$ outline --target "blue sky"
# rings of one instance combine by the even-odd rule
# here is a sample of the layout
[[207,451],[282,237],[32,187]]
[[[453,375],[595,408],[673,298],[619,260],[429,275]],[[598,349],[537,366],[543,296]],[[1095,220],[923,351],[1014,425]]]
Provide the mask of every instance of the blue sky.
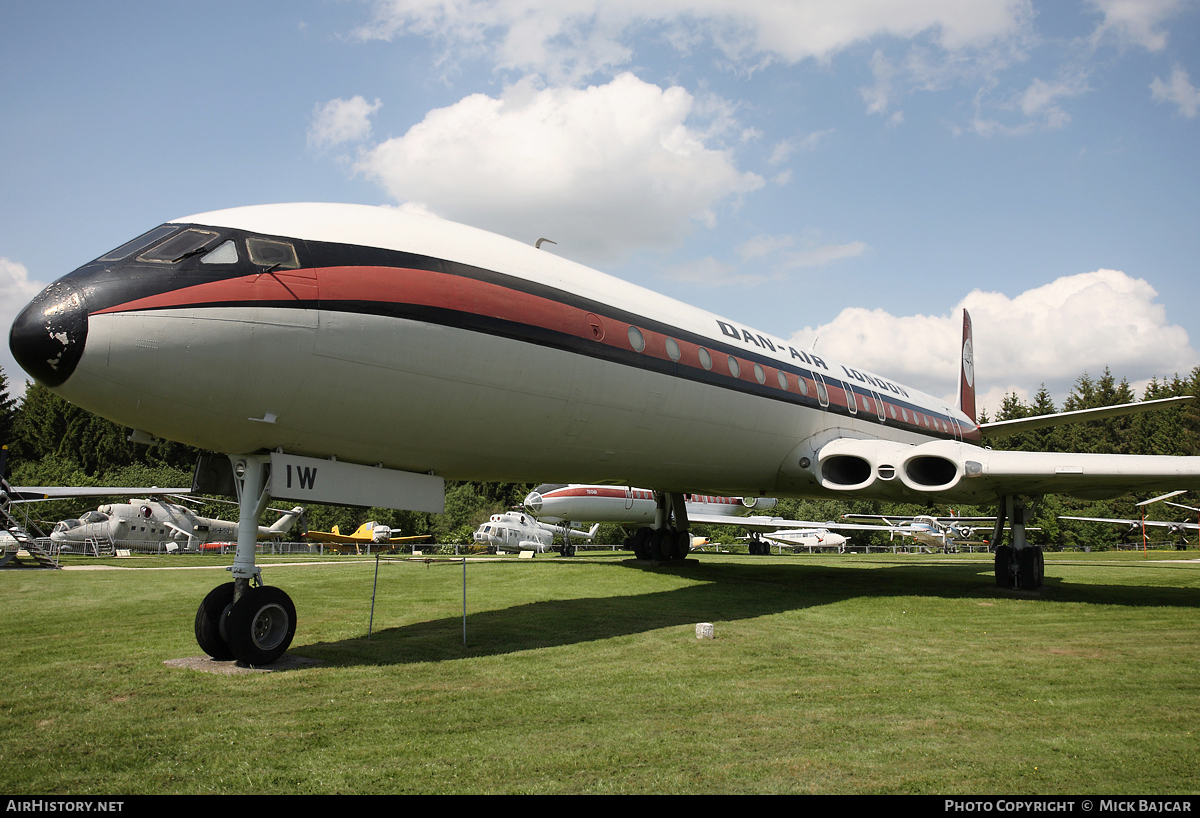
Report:
[[[552,251],[752,326],[940,395],[953,394],[961,307],[974,315],[979,389],[990,407],[1008,390],[1029,397],[1044,381],[1060,402],[1076,376],[1106,367],[1137,384],[1200,365],[1197,266],[1200,244],[1200,3],[1181,0],[818,2],[434,0],[295,0],[285,3],[82,3],[0,3],[0,317],[5,326],[39,287],[160,222],[211,209],[278,201],[338,201],[414,208],[532,242],[543,235],[558,242]],[[0,364],[15,382],[23,377],[4,347]]]

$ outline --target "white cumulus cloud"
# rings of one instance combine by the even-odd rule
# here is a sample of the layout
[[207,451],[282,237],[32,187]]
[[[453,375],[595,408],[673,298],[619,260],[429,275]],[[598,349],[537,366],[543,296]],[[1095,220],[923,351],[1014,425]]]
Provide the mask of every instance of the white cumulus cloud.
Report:
[[570,258],[594,261],[616,258],[633,249],[675,246],[696,223],[714,225],[717,205],[762,187],[762,177],[737,169],[731,150],[712,146],[703,126],[690,123],[695,100],[680,86],[663,89],[625,73],[600,86],[540,88],[529,78],[507,88],[498,98],[476,93],[448,107],[434,110],[402,136],[387,140],[362,153],[356,169],[378,182],[398,201],[419,205],[438,215],[521,239],[552,238]]
[[[45,283],[29,279],[28,272],[24,265],[4,257],[0,257],[0,327],[8,328],[21,310],[32,298],[44,288]],[[24,373],[11,356],[6,342],[0,350],[0,366],[8,377],[9,391],[10,395],[23,394]]]
[[1060,405],[1076,379],[1086,371],[1096,377],[1107,365],[1115,376],[1139,383],[1151,377],[1190,372],[1200,361],[1183,328],[1168,323],[1164,306],[1156,301],[1158,294],[1148,282],[1114,270],[1103,270],[1060,278],[1046,285],[1011,297],[997,292],[971,291],[949,315],[893,316],[880,309],[846,308],[831,322],[815,328],[807,327],[793,334],[793,343],[808,344],[819,336],[819,351],[950,400],[954,398],[961,341],[961,309],[966,308],[972,316],[978,393],[991,413],[1006,391],[1029,397],[1043,382]]
[[360,94],[348,99],[337,98],[315,107],[308,134],[308,144],[321,148],[332,147],[346,142],[366,140],[371,134],[370,116],[382,106],[379,99],[369,104]]
[[1176,104],[1184,116],[1189,119],[1195,118],[1200,108],[1200,91],[1191,84],[1188,73],[1181,66],[1175,66],[1169,83],[1164,83],[1160,78],[1156,77],[1151,84],[1152,98],[1158,102],[1168,102]]
[[561,0],[552,4],[537,0],[377,0],[373,19],[356,33],[362,39],[390,39],[407,34],[432,38],[444,43],[448,51],[469,54],[487,53],[498,67],[541,74],[556,79],[581,77],[628,63],[634,56],[629,40],[642,31],[682,51],[701,41],[710,42],[732,60],[754,66],[776,61],[794,63],[810,58],[824,61],[857,43],[881,37],[912,38],[924,35],[946,51],[985,47],[1021,33],[1033,18],[1029,0],[916,0],[909,2],[798,0],[661,0],[652,4],[637,0]]
[[0,325],[9,327],[17,314],[45,285],[41,282],[30,280],[27,269],[21,264],[0,256]]
[[1157,52],[1166,46],[1167,34],[1163,27],[1164,22],[1185,8],[1185,0],[1090,0],[1090,4],[1104,15],[1093,36],[1094,41],[1111,35],[1123,44],[1133,44]]

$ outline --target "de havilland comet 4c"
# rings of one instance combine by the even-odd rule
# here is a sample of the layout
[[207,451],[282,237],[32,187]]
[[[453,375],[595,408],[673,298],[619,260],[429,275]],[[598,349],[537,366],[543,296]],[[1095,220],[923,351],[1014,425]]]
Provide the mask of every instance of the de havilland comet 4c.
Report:
[[[1200,458],[993,451],[979,445],[983,436],[1021,428],[1023,422],[977,425],[970,324],[965,315],[958,402],[955,406],[891,380],[507,238],[432,217],[389,208],[311,203],[244,207],[190,216],[155,227],[52,283],[17,315],[9,335],[13,356],[37,381],[70,402],[135,430],[230,456],[198,464],[194,488],[236,494],[241,508],[232,581],[213,590],[200,605],[194,626],[201,646],[213,657],[264,665],[283,654],[296,631],[295,607],[286,592],[263,583],[253,557],[258,518],[269,499],[441,511],[444,478],[648,486],[655,492],[657,552],[678,559],[690,545],[684,493],[773,497],[852,497],[926,502],[993,503],[1012,526],[1012,545],[996,549],[996,581],[1003,586],[1041,584],[1039,551],[1024,540],[1027,501],[1049,492],[1110,497],[1133,490],[1200,488]],[[1042,425],[1081,417],[1031,418]]]

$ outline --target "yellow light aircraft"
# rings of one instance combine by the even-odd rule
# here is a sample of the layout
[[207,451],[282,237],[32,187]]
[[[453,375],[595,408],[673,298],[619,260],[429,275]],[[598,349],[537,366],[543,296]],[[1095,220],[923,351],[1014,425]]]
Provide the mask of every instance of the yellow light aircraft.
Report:
[[333,526],[332,532],[309,531],[303,534],[305,538],[336,545],[355,545],[355,553],[362,553],[361,547],[366,544],[369,553],[371,545],[391,545],[421,541],[430,539],[431,535],[420,535],[392,537],[391,534],[400,531],[372,521],[368,521],[362,524],[354,533],[349,535],[341,534],[337,525]]

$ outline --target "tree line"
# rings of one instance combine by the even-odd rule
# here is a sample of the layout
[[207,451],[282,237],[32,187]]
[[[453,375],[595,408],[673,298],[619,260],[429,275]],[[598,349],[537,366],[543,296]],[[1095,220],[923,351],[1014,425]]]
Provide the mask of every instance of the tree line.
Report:
[[[0,368],[0,440],[9,446],[9,481],[16,485],[88,485],[189,487],[200,450],[168,441],[152,446],[130,442],[128,430],[73,405],[38,384],[27,383],[23,399],[11,398],[7,375]],[[994,449],[1126,454],[1200,455],[1200,400],[1186,405],[1134,415],[1018,433],[986,441]],[[448,481],[444,514],[312,505],[305,511],[309,528],[328,531],[335,524],[344,532],[355,530],[363,521],[374,520],[410,534],[429,534],[436,543],[470,543],[473,531],[491,515],[517,506],[534,484]],[[1094,523],[1059,522],[1058,515],[1138,518],[1136,503],[1149,495],[1132,495],[1112,501],[1090,501],[1054,495],[1043,498],[1035,508],[1033,541],[1057,547],[1111,547],[1130,536],[1118,526]],[[981,413],[980,423],[1130,403],[1139,400],[1126,379],[1117,380],[1107,368],[1099,378],[1081,374],[1061,407],[1057,407],[1043,384],[1030,402],[1008,394],[992,419]],[[994,507],[952,507],[936,503],[891,503],[857,500],[781,500],[771,514],[792,519],[833,521],[848,513],[908,516],[917,514],[983,516],[994,513]],[[1151,380],[1140,400],[1187,395],[1200,396],[1200,365],[1188,375]],[[47,522],[77,516],[92,505],[80,500],[38,504],[37,516]],[[1161,504],[1152,507],[1151,519],[1195,522],[1197,514]],[[692,533],[730,544],[742,533],[728,526],[712,528],[696,525]],[[204,516],[236,519],[236,510],[214,501],[198,511]],[[597,542],[620,543],[624,535],[617,525],[602,526]],[[887,543],[887,534],[855,534],[854,542]]]

